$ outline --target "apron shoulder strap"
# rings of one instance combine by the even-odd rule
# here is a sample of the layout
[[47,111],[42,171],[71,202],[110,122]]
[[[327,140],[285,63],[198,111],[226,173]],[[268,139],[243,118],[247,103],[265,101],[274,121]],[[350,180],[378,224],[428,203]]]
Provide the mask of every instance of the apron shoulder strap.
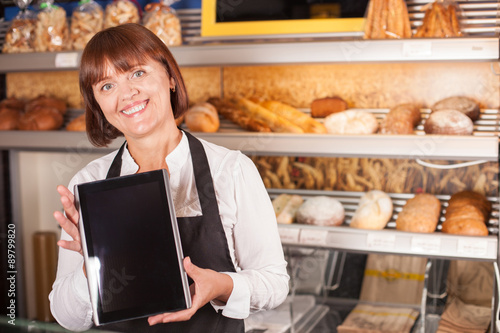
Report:
[[126,145],[126,140],[121,146],[114,158],[110,167],[107,174],[106,179],[114,178],[119,177],[121,173],[122,161],[122,157],[125,145]]

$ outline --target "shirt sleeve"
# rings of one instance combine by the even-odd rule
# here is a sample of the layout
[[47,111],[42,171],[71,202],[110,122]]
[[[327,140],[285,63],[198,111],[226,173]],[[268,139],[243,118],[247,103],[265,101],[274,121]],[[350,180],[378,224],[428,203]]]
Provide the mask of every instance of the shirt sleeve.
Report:
[[[59,248],[58,263],[56,278],[49,296],[51,313],[60,325],[69,330],[74,331],[83,331],[89,329],[92,325],[92,311],[87,281],[83,271],[84,259],[79,253],[61,248]],[[63,229],[61,232],[61,239],[66,240],[73,240]],[[72,191],[71,185],[75,183],[72,179],[68,188]]]
[[237,265],[237,273],[226,272],[233,280],[233,291],[224,307],[211,303],[217,309],[223,309],[222,314],[228,317],[242,319],[247,317],[251,313],[275,308],[285,300],[289,290],[289,279],[280,238],[275,214],[271,201],[256,167],[250,159],[240,153],[233,173],[234,187],[233,192],[235,211],[235,221],[233,230],[234,254]]

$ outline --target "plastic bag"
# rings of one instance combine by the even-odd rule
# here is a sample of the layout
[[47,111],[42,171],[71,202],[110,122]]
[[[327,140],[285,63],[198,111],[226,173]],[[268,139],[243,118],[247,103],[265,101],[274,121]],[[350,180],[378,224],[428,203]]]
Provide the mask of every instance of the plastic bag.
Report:
[[104,28],[112,27],[127,23],[140,23],[140,16],[138,7],[132,2],[127,0],[116,0],[106,5],[104,24]]
[[463,36],[460,26],[457,13],[458,7],[454,1],[436,1],[423,7],[425,14],[422,24],[417,30],[415,37],[430,37],[434,38],[453,37],[458,37]]
[[168,46],[176,46],[182,44],[181,26],[180,21],[174,9],[169,6],[177,0],[164,0],[159,3],[150,3],[145,6],[145,12],[143,20],[143,25],[154,33]]
[[68,48],[69,36],[68,21],[67,23],[66,12],[61,6],[53,5],[52,0],[48,0],[40,4],[40,11],[37,16],[35,32],[35,51],[40,52],[53,52],[66,50]]
[[92,0],[81,0],[76,8],[73,10],[71,24],[71,30],[70,34],[73,50],[82,50],[91,38],[102,29],[104,16],[102,7],[99,4]]
[[412,37],[412,33],[406,2],[403,0],[370,0],[367,10],[364,39],[408,38]]
[[12,21],[8,30],[5,36],[5,41],[3,47],[3,53],[20,53],[33,52],[34,50],[35,27],[36,15],[32,10],[27,9],[31,1],[32,0],[16,0],[15,2],[20,10],[19,12]]

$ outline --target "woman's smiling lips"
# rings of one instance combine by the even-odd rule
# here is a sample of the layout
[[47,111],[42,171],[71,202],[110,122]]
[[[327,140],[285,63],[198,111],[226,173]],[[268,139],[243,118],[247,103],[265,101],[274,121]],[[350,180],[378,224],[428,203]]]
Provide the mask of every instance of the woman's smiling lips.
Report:
[[130,116],[138,112],[144,110],[148,103],[148,100],[145,101],[141,103],[128,108],[121,111],[123,113]]

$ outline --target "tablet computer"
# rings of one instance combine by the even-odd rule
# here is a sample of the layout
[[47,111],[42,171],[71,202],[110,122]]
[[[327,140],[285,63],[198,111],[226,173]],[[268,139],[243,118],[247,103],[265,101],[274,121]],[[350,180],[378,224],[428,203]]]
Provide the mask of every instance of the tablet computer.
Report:
[[97,326],[109,323],[150,316],[156,314],[186,309],[192,306],[187,276],[182,265],[183,256],[181,243],[166,170],[157,170],[149,172],[80,184],[75,186],[75,201],[80,214],[79,226],[91,301],[94,313],[94,322]]

